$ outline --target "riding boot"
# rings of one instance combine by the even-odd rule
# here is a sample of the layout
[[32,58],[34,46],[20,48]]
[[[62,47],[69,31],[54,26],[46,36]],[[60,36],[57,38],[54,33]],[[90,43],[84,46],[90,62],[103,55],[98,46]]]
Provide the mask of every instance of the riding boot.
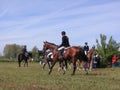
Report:
[[64,49],[63,49],[59,51],[59,60],[62,61],[63,61],[63,55]]

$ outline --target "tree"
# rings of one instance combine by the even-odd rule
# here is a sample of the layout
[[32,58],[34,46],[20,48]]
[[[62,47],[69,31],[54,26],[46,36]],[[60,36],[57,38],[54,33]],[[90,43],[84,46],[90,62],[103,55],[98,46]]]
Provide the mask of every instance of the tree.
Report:
[[35,45],[32,50],[33,57],[35,61],[38,61],[38,57],[39,59],[38,54],[38,49]]
[[11,59],[12,59],[16,58],[19,53],[21,52],[21,48],[23,48],[19,45],[13,44],[6,44],[4,48],[3,54],[4,52],[4,57]]
[[108,41],[108,44],[107,41],[107,36],[102,34],[100,34],[100,44],[97,38],[96,40],[97,46],[97,51],[103,58],[103,63],[106,64],[111,61],[111,58],[113,54],[117,54],[118,52],[119,47],[120,49],[120,43],[117,43],[112,37],[112,35]]

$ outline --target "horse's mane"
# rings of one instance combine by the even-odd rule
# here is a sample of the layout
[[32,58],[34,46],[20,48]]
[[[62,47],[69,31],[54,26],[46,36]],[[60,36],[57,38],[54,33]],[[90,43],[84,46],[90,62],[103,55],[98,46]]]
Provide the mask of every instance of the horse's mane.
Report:
[[95,51],[92,47],[89,51],[91,51],[89,52]]
[[59,46],[55,44],[47,41],[45,42],[55,46]]
[[88,54],[93,54],[95,50],[92,48],[88,51]]

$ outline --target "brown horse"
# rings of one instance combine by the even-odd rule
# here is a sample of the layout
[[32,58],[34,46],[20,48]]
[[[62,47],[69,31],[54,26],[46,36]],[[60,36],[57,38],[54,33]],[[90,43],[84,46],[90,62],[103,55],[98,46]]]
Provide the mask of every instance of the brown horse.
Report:
[[84,61],[84,66],[86,73],[87,74],[88,74],[87,67],[88,58],[87,57],[85,54],[83,49],[79,46],[73,46],[68,48],[67,48],[64,53],[64,59],[67,60],[71,60],[73,65],[73,70],[72,75],[74,75],[76,70],[76,61],[79,60],[81,61],[79,62]]
[[53,68],[57,61],[59,61],[59,64],[63,71],[63,74],[65,74],[64,66],[63,62],[64,61],[60,59],[59,56],[60,54],[58,50],[58,45],[56,45],[52,43],[46,41],[45,43],[44,41],[43,50],[44,54],[48,48],[52,53],[53,55],[52,61],[52,65],[50,67],[49,75],[51,73]]
[[90,72],[92,68],[92,64],[93,66],[92,62],[93,64],[92,55],[97,52],[95,50],[94,48],[91,48],[88,53],[87,55],[88,59],[88,65]]

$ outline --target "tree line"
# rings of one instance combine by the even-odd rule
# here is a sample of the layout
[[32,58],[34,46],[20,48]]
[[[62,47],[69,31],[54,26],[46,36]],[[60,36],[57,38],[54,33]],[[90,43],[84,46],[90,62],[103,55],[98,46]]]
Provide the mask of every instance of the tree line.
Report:
[[[106,65],[109,61],[110,62],[113,55],[114,54],[118,54],[116,55],[120,56],[120,52],[118,51],[120,48],[120,43],[118,43],[114,40],[112,36],[108,39],[107,40],[107,36],[103,34],[100,34],[100,39],[96,39],[96,46],[95,44],[96,50],[98,53],[99,54],[102,56],[102,63]],[[4,57],[12,60],[15,59],[16,61],[18,54],[22,52],[21,49],[22,51],[22,47],[21,45],[13,44],[9,44],[5,45],[3,53],[4,53]],[[34,60],[39,61],[38,50],[38,49],[35,45],[30,52],[32,52]]]
[[[3,53],[4,56],[3,57],[8,59],[11,60],[17,60],[18,55],[21,53],[22,53],[22,51],[23,45],[11,44],[6,44],[4,48]],[[39,58],[38,53],[38,48],[35,46],[34,46],[31,51],[27,51],[30,52],[31,52],[35,61],[38,61]]]

